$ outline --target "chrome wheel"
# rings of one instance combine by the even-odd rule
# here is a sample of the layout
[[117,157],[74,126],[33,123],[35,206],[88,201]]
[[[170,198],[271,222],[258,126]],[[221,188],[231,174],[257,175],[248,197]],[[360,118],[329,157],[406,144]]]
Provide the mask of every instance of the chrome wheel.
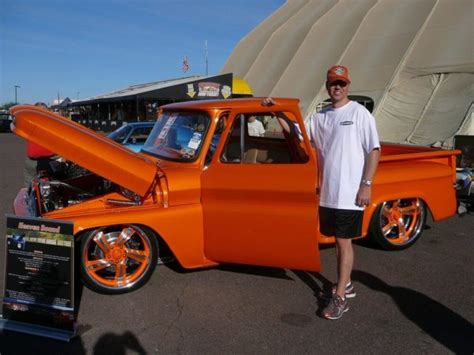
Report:
[[88,234],[83,240],[81,250],[83,279],[90,288],[102,293],[125,293],[142,286],[150,277],[156,265],[158,248],[156,238],[152,232],[134,225],[124,225],[97,229]]
[[408,199],[402,199],[383,202],[376,210],[372,219],[371,227],[371,235],[375,241],[383,248],[392,250],[405,249],[414,243],[422,234],[426,219],[426,207],[424,202],[418,198],[410,198]]

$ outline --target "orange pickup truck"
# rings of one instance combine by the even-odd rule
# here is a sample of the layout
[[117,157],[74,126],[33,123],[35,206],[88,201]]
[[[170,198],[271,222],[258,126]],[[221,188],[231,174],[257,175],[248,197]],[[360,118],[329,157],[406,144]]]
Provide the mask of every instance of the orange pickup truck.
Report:
[[[152,131],[140,153],[135,153],[113,141],[65,118],[37,107],[23,105],[12,108],[14,133],[55,152],[62,157],[49,173],[43,172],[33,180],[30,187],[20,191],[14,203],[15,215],[72,221],[81,256],[80,267],[84,283],[98,292],[116,294],[131,291],[143,285],[150,278],[162,250],[169,250],[184,268],[202,268],[224,263],[238,263],[318,271],[320,266],[318,243],[334,243],[334,238],[320,234],[318,230],[318,173],[316,155],[308,139],[296,99],[276,99],[276,106],[262,107],[260,98],[214,101],[197,101],[167,105],[162,108]],[[362,237],[370,236],[384,249],[403,249],[413,244],[422,234],[428,212],[438,221],[456,213],[455,182],[455,158],[458,152],[421,147],[383,144],[381,160],[374,180],[372,204],[365,209]],[[262,122],[265,131],[250,129],[255,119]]]

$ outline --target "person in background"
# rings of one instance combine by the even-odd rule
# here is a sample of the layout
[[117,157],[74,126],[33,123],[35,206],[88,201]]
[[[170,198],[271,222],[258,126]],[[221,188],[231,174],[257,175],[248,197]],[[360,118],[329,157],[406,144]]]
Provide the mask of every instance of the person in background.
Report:
[[[25,159],[24,170],[24,186],[27,188],[33,179],[40,171],[49,169],[49,163],[51,158],[56,154],[36,144],[29,141],[27,141],[27,145],[26,150],[27,158]],[[47,105],[41,102],[37,102],[35,106],[41,107],[47,110]]]
[[[356,102],[349,100],[348,95],[351,82],[348,69],[341,65],[333,65],[327,72],[326,88],[331,100],[331,105],[310,116],[306,127],[310,137],[317,150],[320,176],[320,204],[319,213],[320,231],[323,235],[336,237],[337,282],[328,292],[320,296],[330,301],[321,313],[324,318],[333,320],[338,319],[349,310],[348,299],[356,296],[354,287],[351,282],[351,275],[354,259],[352,239],[361,235],[364,208],[371,202],[372,180],[377,167],[380,155],[380,145],[374,117],[370,113],[365,107]],[[261,101],[264,106],[274,106],[275,102],[271,97]]]
[[258,120],[257,120],[255,116],[250,116],[248,120],[248,132],[249,136],[259,137],[263,137],[265,133],[265,130],[263,124]]

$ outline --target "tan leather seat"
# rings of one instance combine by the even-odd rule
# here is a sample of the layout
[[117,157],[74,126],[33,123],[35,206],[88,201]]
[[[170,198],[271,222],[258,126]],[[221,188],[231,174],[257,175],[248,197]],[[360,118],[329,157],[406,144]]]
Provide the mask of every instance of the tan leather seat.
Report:
[[249,164],[256,164],[257,162],[258,149],[254,148],[251,148],[245,152],[243,162]]

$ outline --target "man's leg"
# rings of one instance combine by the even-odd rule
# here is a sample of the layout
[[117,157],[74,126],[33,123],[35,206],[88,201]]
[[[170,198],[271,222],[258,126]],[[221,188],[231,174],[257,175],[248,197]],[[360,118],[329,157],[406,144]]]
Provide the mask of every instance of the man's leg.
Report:
[[354,256],[352,244],[352,239],[336,238],[337,254],[338,277],[336,293],[339,296],[344,299],[346,287],[349,282],[351,278],[351,274],[353,266]]
[[338,281],[335,295],[333,295],[329,303],[321,313],[324,318],[333,320],[341,318],[343,314],[349,310],[349,308],[345,293],[348,281],[349,283],[353,262],[353,257],[352,240],[350,239],[336,238],[336,242],[337,248],[336,247],[338,271]]

